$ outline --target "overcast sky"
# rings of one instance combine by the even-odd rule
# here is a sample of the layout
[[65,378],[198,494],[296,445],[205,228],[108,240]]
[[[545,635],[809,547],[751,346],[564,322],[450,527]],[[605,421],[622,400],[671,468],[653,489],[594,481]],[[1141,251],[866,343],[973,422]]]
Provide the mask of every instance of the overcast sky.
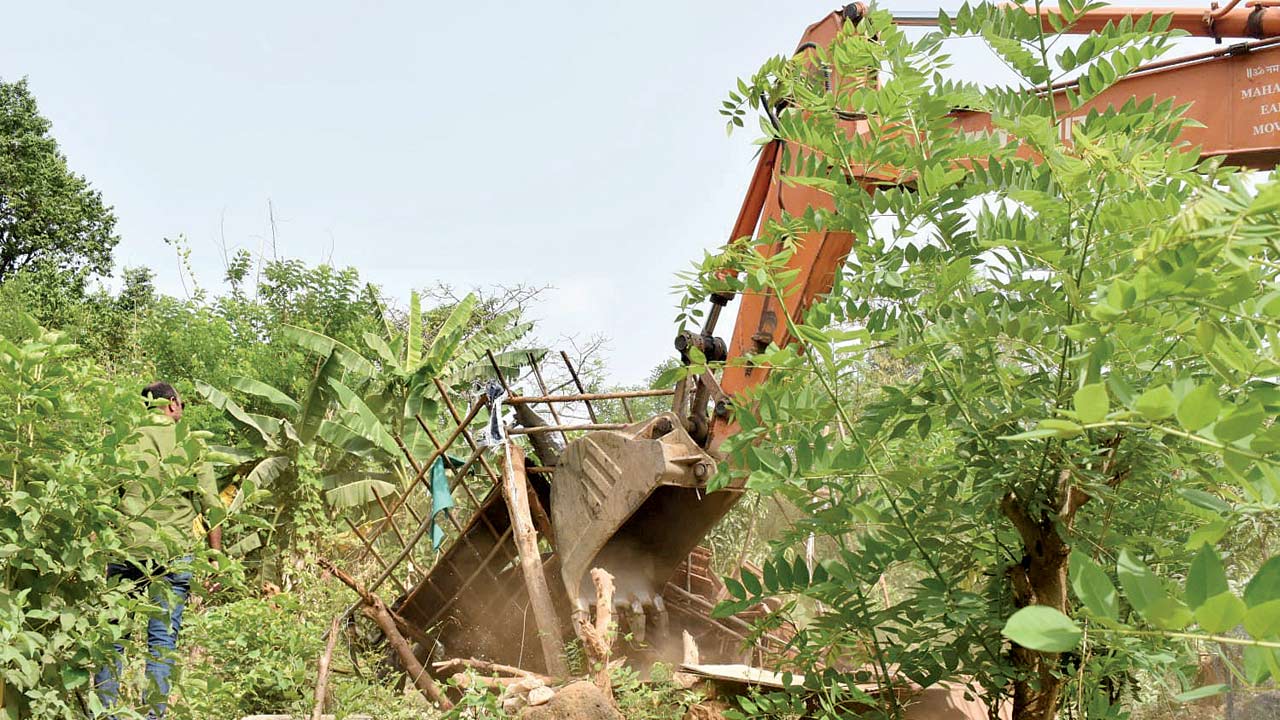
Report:
[[[460,289],[521,283],[554,286],[534,309],[542,338],[610,336],[610,371],[617,382],[637,382],[672,352],[675,273],[725,241],[752,169],[751,129],[727,138],[717,109],[737,77],[750,75],[767,56],[791,53],[804,29],[834,7],[806,1],[659,2],[309,2],[146,3],[141,2],[9,2],[0,21],[0,79],[27,78],[72,167],[101,190],[119,218],[117,264],[157,268],[162,291],[182,295],[174,254],[163,238],[186,235],[198,281],[212,292],[222,289],[223,259],[220,242],[259,253],[269,232],[268,200],[275,209],[279,255],[354,267],[404,304],[410,289],[448,282]],[[954,47],[958,74],[988,80],[1003,77],[1001,67],[980,52]],[[895,3],[902,9],[935,8],[931,3]]]

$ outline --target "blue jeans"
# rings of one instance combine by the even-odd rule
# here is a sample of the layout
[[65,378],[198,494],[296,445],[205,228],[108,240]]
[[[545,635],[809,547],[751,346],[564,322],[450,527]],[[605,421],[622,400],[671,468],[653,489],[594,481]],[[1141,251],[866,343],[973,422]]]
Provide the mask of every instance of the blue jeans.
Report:
[[[107,570],[108,579],[118,577],[134,584],[134,591],[139,592],[145,588],[158,609],[147,621],[147,639],[149,654],[146,664],[146,674],[150,682],[145,697],[151,709],[147,717],[160,718],[165,714],[170,686],[169,678],[173,667],[173,658],[181,625],[184,606],[189,593],[191,574],[188,570],[170,572],[163,569],[150,572],[132,563],[110,563]],[[123,671],[123,646],[115,645],[116,659],[113,667],[103,667],[95,675],[94,682],[103,705],[109,709],[118,702],[120,676]]]

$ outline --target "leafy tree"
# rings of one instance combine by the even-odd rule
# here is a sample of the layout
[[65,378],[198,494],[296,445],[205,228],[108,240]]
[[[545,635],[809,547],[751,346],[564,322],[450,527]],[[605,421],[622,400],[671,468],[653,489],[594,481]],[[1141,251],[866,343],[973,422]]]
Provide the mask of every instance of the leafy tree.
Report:
[[[1083,717],[1123,717],[1133,673],[1157,680],[1195,656],[1194,643],[1246,645],[1240,676],[1257,683],[1275,671],[1280,627],[1280,563],[1256,563],[1212,548],[1236,519],[1275,512],[1280,485],[1277,290],[1280,185],[1269,179],[1256,186],[1177,139],[1185,120],[1173,103],[1140,98],[1100,111],[1082,107],[1119,77],[1170,46],[1165,22],[1148,17],[1107,26],[1077,47],[1050,55],[1055,38],[1022,9],[980,5],[940,16],[940,30],[913,42],[882,13],[843,29],[834,43],[793,60],[774,59],[729,98],[730,123],[740,124],[747,104],[778,116],[762,122],[768,140],[785,140],[786,184],[819,190],[831,203],[768,223],[762,245],[739,243],[697,268],[690,301],[726,289],[784,297],[793,276],[785,262],[818,232],[847,232],[860,239],[830,294],[802,316],[782,319],[795,343],[748,359],[772,367],[767,384],[738,402],[741,430],[725,445],[731,459],[718,482],[740,481],[759,493],[782,495],[806,514],[775,546],[762,575],[731,582],[726,613],[780,592],[822,608],[795,640],[796,660],[825,699],[824,712],[836,717],[864,671],[837,671],[861,664],[886,683],[890,667],[924,685],[950,679],[980,685],[989,701],[1011,698],[1015,718],[1049,719],[1066,707]],[[944,39],[980,36],[1022,78],[1020,87],[986,89],[944,80]],[[868,358],[885,351],[920,368],[855,398],[849,391],[866,377]],[[948,116],[955,107],[989,111],[998,134],[962,134]],[[1069,72],[1082,76],[1061,108],[1043,90]],[[815,534],[828,550],[812,565],[804,560],[803,543]],[[890,574],[903,581],[891,598],[876,587]],[[1086,7],[1072,1],[1061,6],[1067,25]],[[1221,636],[1242,620],[1249,637]],[[722,279],[725,267],[742,271],[740,278]],[[847,118],[865,118],[852,133]],[[1058,124],[1072,116],[1066,138]]]
[[49,135],[50,123],[41,116],[25,80],[12,83],[0,82],[0,283],[23,271],[41,269],[52,272],[81,288],[85,275],[106,275],[111,267],[111,253],[118,240],[114,233],[115,217],[98,192],[82,177],[71,171],[55,140]]

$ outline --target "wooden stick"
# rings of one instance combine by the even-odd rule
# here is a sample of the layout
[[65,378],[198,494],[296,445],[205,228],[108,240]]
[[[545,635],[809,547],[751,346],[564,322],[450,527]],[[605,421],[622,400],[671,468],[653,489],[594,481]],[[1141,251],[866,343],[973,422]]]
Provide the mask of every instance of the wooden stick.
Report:
[[[588,394],[583,384],[566,351],[561,351],[560,354],[564,363],[570,374],[580,395],[586,395]],[[598,419],[590,400],[587,399],[583,401],[587,409],[592,423],[599,423]]]
[[392,513],[381,497],[376,487],[370,487],[377,503],[389,522],[388,523],[402,548],[406,547],[405,538],[396,524]]
[[[380,554],[376,552],[371,542],[361,532],[358,527],[348,517],[344,516],[344,520],[348,526],[363,543],[367,552],[360,557],[362,558],[366,555],[372,556],[379,565],[385,570],[389,567]],[[402,582],[392,574],[390,578],[400,589],[403,594],[409,591]]]
[[315,695],[315,704],[310,720],[320,720],[325,709],[331,660],[339,633],[342,615],[334,617],[329,630],[329,635],[325,650],[319,659]]
[[[549,394],[548,388],[540,371],[539,364],[531,351],[528,355],[534,377],[545,399]],[[555,425],[563,424],[554,403],[549,400],[545,403]],[[507,397],[509,403],[517,407],[517,417],[521,408],[527,407],[524,403],[510,403],[511,397]],[[553,460],[541,457],[539,459],[545,464],[558,464],[558,458]],[[569,442],[567,434],[562,431],[560,435],[563,443],[567,446]],[[530,426],[530,424],[522,421],[521,425]]]
[[670,389],[626,391],[599,393],[586,393],[559,395],[544,394],[539,396],[525,395],[507,397],[504,402],[511,405],[544,403],[585,401],[670,396],[674,391]]
[[524,451],[512,442],[507,442],[502,490],[511,518],[513,533],[520,559],[521,570],[533,610],[547,671],[553,676],[562,677],[567,676],[567,668],[564,661],[563,634],[549,591],[538,546],[537,534],[530,513],[527,478],[524,472]]
[[517,667],[471,658],[455,658],[433,663],[432,667],[439,672],[458,667],[470,668],[481,672],[502,674],[523,677],[536,677],[550,683],[552,678]]
[[418,661],[408,643],[398,629],[393,613],[388,609],[380,598],[366,590],[361,583],[343,571],[326,558],[319,558],[318,562],[359,595],[364,605],[362,611],[379,626],[409,676],[426,699],[446,711],[452,709],[452,704],[439,688],[431,677]]
[[[471,407],[464,418],[454,417],[457,425],[446,441],[444,446],[438,446],[435,452],[430,456],[425,464],[421,464],[416,471],[413,479],[408,484],[411,489],[421,482],[425,484],[428,493],[430,493],[430,482],[425,480],[425,473],[438,457],[444,454],[450,444],[464,431],[465,427],[486,404],[484,400],[477,400]],[[391,509],[392,513],[396,512],[401,504],[407,501],[410,493],[406,492],[401,494]],[[385,523],[390,521],[389,516],[370,536],[375,539],[385,530]],[[406,454],[410,453],[399,437],[395,436],[396,442]]]
[[504,694],[512,687],[528,681],[532,676],[498,676],[470,675],[465,672],[458,672],[451,675],[451,680],[460,688],[465,690],[477,686],[492,690],[496,689]]
[[506,432],[510,435],[531,435],[541,433],[569,431],[612,430],[627,428],[627,424],[619,423],[587,423],[583,424],[557,425],[549,425],[530,427],[508,427]]

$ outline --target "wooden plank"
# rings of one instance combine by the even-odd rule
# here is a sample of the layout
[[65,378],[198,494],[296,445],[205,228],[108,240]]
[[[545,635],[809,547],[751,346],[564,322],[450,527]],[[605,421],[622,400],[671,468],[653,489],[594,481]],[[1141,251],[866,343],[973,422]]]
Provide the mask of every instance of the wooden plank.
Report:
[[521,570],[530,599],[547,670],[552,676],[563,677],[567,675],[567,667],[564,660],[563,631],[553,604],[545,576],[535,528],[530,513],[527,477],[524,472],[524,451],[509,441],[506,445],[506,453],[502,491],[511,517],[513,532],[520,558]]

